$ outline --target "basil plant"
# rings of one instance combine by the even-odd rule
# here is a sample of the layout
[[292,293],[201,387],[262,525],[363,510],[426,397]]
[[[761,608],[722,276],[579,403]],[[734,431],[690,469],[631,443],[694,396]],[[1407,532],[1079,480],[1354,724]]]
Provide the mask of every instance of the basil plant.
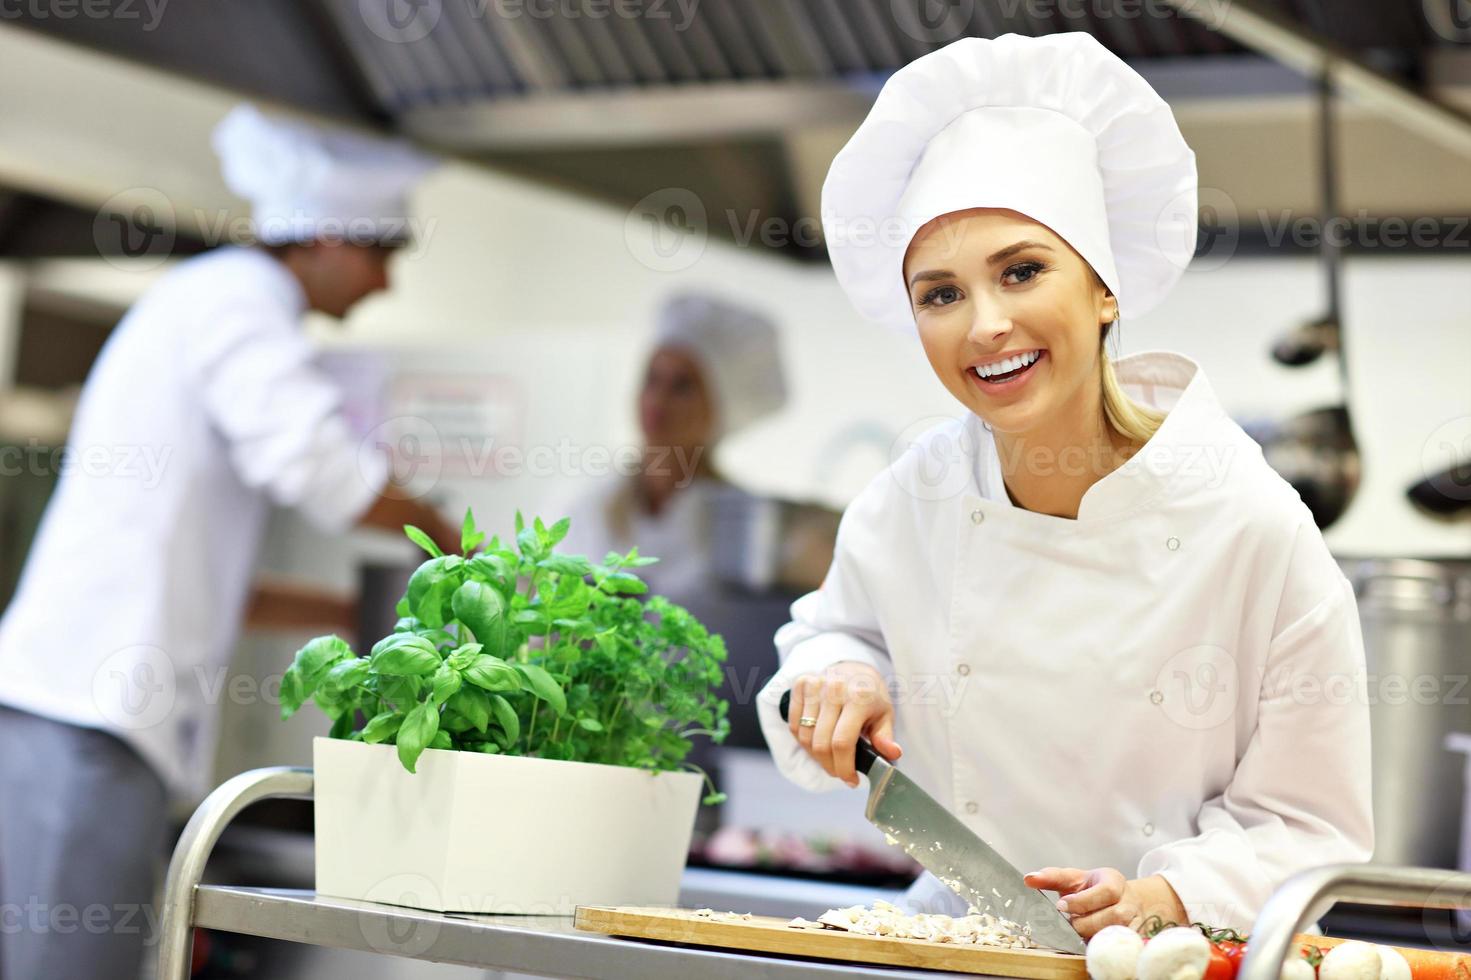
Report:
[[[316,637],[300,649],[284,675],[281,692],[282,718],[288,718],[310,699],[333,721],[331,737],[396,746],[399,760],[411,773],[426,747],[628,766],[651,770],[700,769],[684,761],[697,734],[721,743],[729,732],[728,703],[716,695],[726,657],[725,643],[683,608],[658,595],[645,597],[647,586],[632,570],[657,561],[636,552],[610,553],[600,563],[554,551],[570,529],[567,518],[547,527],[539,517],[530,526],[516,513],[514,547],[484,537],[467,510],[459,555],[446,555],[419,529],[406,525],[406,535],[431,555],[414,573],[399,604],[396,628],[361,657],[338,635]],[[706,804],[723,801],[707,780]]]

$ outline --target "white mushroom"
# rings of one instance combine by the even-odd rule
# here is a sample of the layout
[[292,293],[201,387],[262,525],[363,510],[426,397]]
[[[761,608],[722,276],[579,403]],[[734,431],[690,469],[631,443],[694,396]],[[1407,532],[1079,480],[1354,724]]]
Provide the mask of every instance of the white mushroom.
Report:
[[1145,945],[1141,936],[1132,929],[1122,925],[1111,925],[1099,931],[1089,941],[1086,948],[1086,964],[1088,975],[1093,980],[1135,980],[1139,958]]
[[1203,980],[1210,957],[1210,943],[1199,930],[1188,927],[1176,927],[1163,930],[1145,945],[1138,962],[1138,980]]
[[1327,952],[1318,969],[1319,980],[1381,980],[1382,960],[1379,951],[1374,945],[1362,942],[1353,941],[1340,944]]
[[1396,948],[1380,945],[1376,947],[1381,959],[1381,969],[1380,980],[1411,980],[1411,968],[1404,956]]
[[1284,961],[1278,980],[1315,980],[1315,973],[1314,969],[1307,959],[1300,955],[1291,955]]

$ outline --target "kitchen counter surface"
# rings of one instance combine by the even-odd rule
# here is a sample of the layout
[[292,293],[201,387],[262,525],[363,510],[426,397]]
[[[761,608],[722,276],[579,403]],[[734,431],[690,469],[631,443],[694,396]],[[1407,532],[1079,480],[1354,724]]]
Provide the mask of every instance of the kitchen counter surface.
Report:
[[472,915],[436,912],[319,896],[310,891],[200,885],[195,892],[194,924],[199,927],[342,949],[348,949],[498,970],[562,977],[644,980],[686,980],[693,975],[705,980],[835,980],[840,977],[868,976],[907,980],[933,980],[944,973],[733,952],[617,938],[576,930],[570,916]]

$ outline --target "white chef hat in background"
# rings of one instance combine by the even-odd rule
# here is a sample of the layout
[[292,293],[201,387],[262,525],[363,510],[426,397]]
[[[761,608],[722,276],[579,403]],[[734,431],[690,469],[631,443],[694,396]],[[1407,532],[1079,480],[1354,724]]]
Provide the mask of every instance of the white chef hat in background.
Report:
[[224,179],[230,190],[251,203],[254,234],[267,245],[309,241],[321,237],[336,237],[363,244],[397,241],[409,237],[408,193],[438,162],[405,143],[320,128],[295,120],[269,117],[249,103],[237,106],[215,127],[212,143],[221,160]]
[[654,348],[672,347],[686,350],[699,362],[715,403],[717,436],[730,434],[782,408],[788,395],[775,323],[759,311],[705,293],[685,292],[668,297],[659,313]]
[[826,243],[837,278],[861,315],[908,333],[914,329],[913,313],[902,271],[904,255],[916,231],[937,216],[980,206],[1018,211],[1052,229],[1091,265],[1117,298],[1121,314],[1140,315],[1155,307],[1175,284],[1194,254],[1197,217],[1196,157],[1182,137],[1170,108],[1141,76],[1085,31],[1034,37],[1015,34],[959,40],[907,64],[888,79],[864,122],[833,161],[823,187],[821,206]]

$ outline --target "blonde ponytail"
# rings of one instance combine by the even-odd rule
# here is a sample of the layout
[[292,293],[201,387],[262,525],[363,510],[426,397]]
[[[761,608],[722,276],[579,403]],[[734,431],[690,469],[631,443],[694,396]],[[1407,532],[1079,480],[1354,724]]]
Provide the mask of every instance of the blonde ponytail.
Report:
[[1107,353],[1106,339],[1116,320],[1105,327],[1101,336],[1099,353],[1102,401],[1105,418],[1111,427],[1130,441],[1141,444],[1147,442],[1159,428],[1165,418],[1165,414],[1134,401],[1124,392],[1116,376],[1112,362]]

